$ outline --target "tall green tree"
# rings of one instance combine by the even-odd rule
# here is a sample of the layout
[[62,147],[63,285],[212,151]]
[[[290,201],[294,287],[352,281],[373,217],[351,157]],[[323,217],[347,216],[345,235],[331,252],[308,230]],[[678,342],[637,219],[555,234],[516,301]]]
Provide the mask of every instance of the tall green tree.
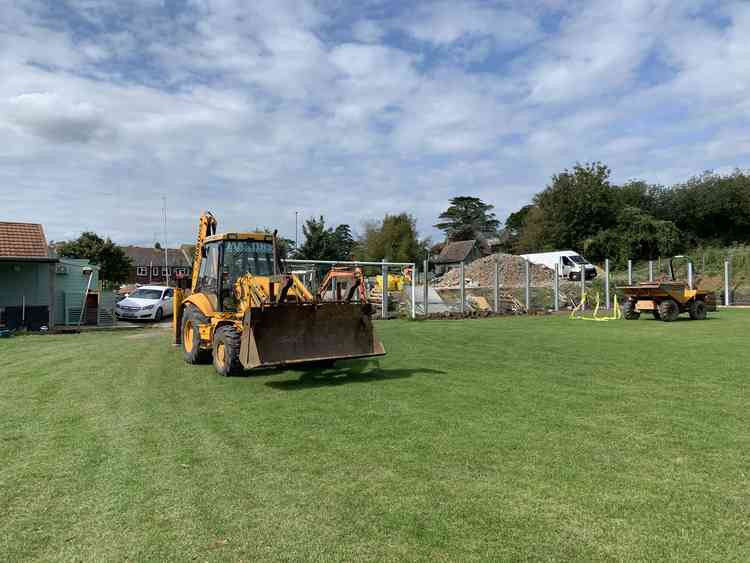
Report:
[[610,168],[598,162],[581,165],[577,163],[572,169],[553,176],[551,185],[534,197],[534,213],[530,211],[526,219],[526,231],[521,237],[521,246],[526,250],[539,251],[561,249],[581,249],[586,240],[614,224],[615,204],[615,193],[609,181]]
[[133,265],[131,259],[125,255],[124,251],[112,242],[110,238],[103,239],[95,233],[87,231],[81,234],[77,239],[63,243],[58,250],[59,254],[64,257],[87,259],[93,264],[100,266],[100,279],[113,283],[121,283],[127,280]]
[[413,262],[425,256],[429,245],[429,239],[419,240],[415,218],[405,212],[394,215],[386,215],[382,221],[374,221],[365,224],[363,233],[358,243],[356,252],[358,258],[367,261],[379,261],[383,260],[395,262]]
[[599,262],[609,257],[617,266],[624,266],[629,258],[645,258],[652,259],[662,256],[671,256],[684,249],[685,240],[683,235],[673,222],[656,218],[637,207],[627,206],[618,211],[614,227],[603,230],[586,242],[584,250],[588,258]]
[[506,251],[513,252],[517,252],[519,242],[529,216],[534,207],[532,204],[524,206],[517,211],[510,214],[507,218],[505,222],[501,237],[502,246]]
[[294,254],[295,258],[313,260],[349,260],[355,243],[349,224],[341,224],[334,229],[326,226],[325,218],[321,215],[318,219],[312,218],[306,220],[303,229],[304,242]]
[[494,206],[487,204],[479,198],[467,196],[460,196],[451,199],[449,207],[440,214],[438,223],[433,226],[444,231],[448,241],[453,241],[474,239],[483,240],[495,236],[500,224],[492,210]]

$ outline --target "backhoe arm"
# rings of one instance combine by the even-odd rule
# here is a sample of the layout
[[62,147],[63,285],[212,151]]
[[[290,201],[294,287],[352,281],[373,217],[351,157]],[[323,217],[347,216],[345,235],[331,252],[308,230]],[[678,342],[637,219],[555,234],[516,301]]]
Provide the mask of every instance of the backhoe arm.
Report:
[[193,266],[191,291],[195,293],[199,277],[200,269],[203,257],[203,248],[206,237],[210,236],[216,233],[217,222],[213,215],[208,211],[204,211],[201,215],[200,219]]

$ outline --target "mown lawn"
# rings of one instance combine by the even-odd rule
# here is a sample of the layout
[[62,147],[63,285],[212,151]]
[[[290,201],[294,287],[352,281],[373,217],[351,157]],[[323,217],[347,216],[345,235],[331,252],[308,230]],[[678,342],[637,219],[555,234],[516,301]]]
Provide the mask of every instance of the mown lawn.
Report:
[[270,372],[239,378],[220,378],[210,366],[186,366],[163,330],[18,338],[0,341],[0,560],[80,561],[242,560],[246,561],[559,560],[744,561],[750,560],[750,344],[750,312],[721,311],[708,321],[665,323],[653,321],[594,323],[549,317],[417,322],[394,321],[376,324],[390,354],[376,362],[358,362],[325,372]]

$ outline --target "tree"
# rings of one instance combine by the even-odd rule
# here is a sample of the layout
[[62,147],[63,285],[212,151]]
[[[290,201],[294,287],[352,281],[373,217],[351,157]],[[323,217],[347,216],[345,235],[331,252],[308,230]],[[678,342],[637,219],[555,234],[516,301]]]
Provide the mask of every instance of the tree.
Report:
[[341,224],[333,231],[332,243],[333,241],[334,252],[337,257],[336,260],[347,260],[351,259],[352,253],[356,243],[352,234],[350,226],[347,224]]
[[156,241],[154,245],[154,248],[158,250],[162,250],[162,246],[161,246],[160,242]]
[[465,196],[451,198],[449,207],[439,215],[440,222],[433,226],[446,232],[447,241],[453,241],[475,239],[482,240],[496,235],[500,223],[491,211],[495,207],[485,203],[480,198]]
[[133,264],[131,259],[125,255],[124,251],[113,243],[110,238],[104,239],[92,232],[84,232],[77,239],[63,243],[58,250],[60,256],[83,259],[87,259],[93,264],[100,266],[100,278],[111,283],[124,283],[128,278]]
[[413,262],[426,255],[430,240],[419,240],[416,228],[416,220],[410,215],[406,213],[401,213],[396,215],[386,215],[381,222],[374,221],[364,224],[364,232],[357,245],[357,254],[365,261],[379,261],[383,260],[395,262]]
[[506,220],[501,236],[501,245],[506,251],[515,252],[518,250],[518,245],[528,217],[534,207],[532,204],[524,206],[517,211],[510,214]]
[[582,165],[577,163],[572,169],[553,176],[551,185],[534,197],[534,211],[529,213],[525,222],[525,232],[520,238],[525,249],[537,251],[561,249],[580,249],[586,240],[613,225],[613,211],[616,202],[615,193],[609,182],[610,169],[599,162]]
[[326,226],[324,217],[321,215],[318,219],[312,218],[306,220],[303,229],[304,242],[295,253],[295,258],[311,260],[349,260],[355,243],[349,225],[344,224],[337,226],[335,230]]
[[653,259],[660,256],[671,256],[683,249],[684,245],[684,238],[673,222],[657,219],[640,209],[630,206],[626,206],[617,213],[616,226],[600,232],[585,244],[585,253],[591,260],[603,260],[609,257],[616,265],[623,266],[629,258],[646,258]]

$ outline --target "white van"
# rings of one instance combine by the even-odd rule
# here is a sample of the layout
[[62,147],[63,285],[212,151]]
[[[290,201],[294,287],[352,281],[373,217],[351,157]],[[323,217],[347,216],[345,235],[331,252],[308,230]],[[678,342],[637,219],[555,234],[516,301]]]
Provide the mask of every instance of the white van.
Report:
[[520,255],[524,258],[535,264],[543,265],[554,270],[556,264],[559,265],[559,276],[565,278],[572,280],[581,280],[581,270],[585,270],[585,279],[589,280],[595,278],[597,274],[595,266],[590,263],[584,258],[576,252],[570,250],[528,254]]

